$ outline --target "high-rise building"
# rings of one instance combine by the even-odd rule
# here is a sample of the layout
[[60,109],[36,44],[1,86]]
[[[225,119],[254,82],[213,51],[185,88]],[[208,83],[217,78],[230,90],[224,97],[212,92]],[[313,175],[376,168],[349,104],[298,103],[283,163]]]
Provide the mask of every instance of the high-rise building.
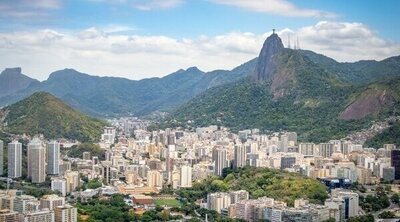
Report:
[[219,192],[217,193],[211,193],[207,195],[207,208],[210,210],[214,210],[218,212],[219,213],[221,213],[221,209],[226,208],[231,204],[231,198],[229,193]]
[[102,141],[106,142],[104,143],[112,144],[114,143],[116,135],[116,129],[113,127],[105,127],[104,130],[103,134],[101,135]]
[[47,195],[43,196],[40,200],[40,209],[44,209],[55,210],[56,207],[60,206],[64,206],[65,204],[65,199],[64,197],[60,197],[57,195],[53,194],[51,195]]
[[260,161],[260,155],[257,153],[249,153],[248,155],[247,153],[246,165],[255,167],[259,167]]
[[111,184],[114,180],[118,179],[118,172],[116,168],[112,166],[112,162],[110,161],[103,161],[102,164],[102,175],[104,184],[109,185],[107,184]]
[[70,193],[76,190],[79,186],[80,185],[79,180],[79,172],[77,171],[73,171],[67,170],[69,171],[65,172],[65,176],[64,176],[66,180],[66,192],[69,193]]
[[297,144],[297,133],[295,132],[287,132],[286,134],[288,137],[289,145],[292,145],[293,146]]
[[356,193],[348,190],[338,189],[333,189],[332,192],[332,197],[341,198],[344,200],[344,218],[347,219],[350,217],[353,217],[358,216],[359,208],[359,195]]
[[3,175],[4,172],[3,171],[4,153],[4,143],[1,139],[0,141],[0,175]]
[[160,171],[154,170],[149,170],[147,176],[147,183],[149,187],[157,187],[161,188],[163,184],[163,180]]
[[394,174],[395,172],[394,178],[395,180],[399,180],[400,178],[400,149],[393,149],[395,150],[391,150],[391,165],[394,169]]
[[394,180],[395,171],[393,167],[386,167],[381,171],[383,171],[382,176],[383,180],[386,181],[390,182]]
[[28,145],[27,151],[28,155],[28,175],[31,179],[32,183],[41,183],[45,181],[46,173],[45,174],[46,168],[45,162],[46,156],[45,157],[46,152],[45,147],[44,147],[42,142],[38,138],[34,138]]
[[315,144],[313,143],[300,143],[299,146],[299,153],[300,153],[307,156],[311,156],[315,155]]
[[65,161],[61,160],[59,168],[59,175],[64,175],[66,171],[67,172],[69,170],[71,170],[71,162],[67,161]]
[[228,167],[227,155],[227,151],[225,149],[221,148],[215,148],[213,151],[212,155],[212,159],[215,165],[215,174],[221,176],[224,168]]
[[192,187],[192,167],[188,166],[182,166],[180,170],[180,187]]
[[320,143],[319,146],[319,156],[326,157],[331,157],[334,151],[334,144],[330,143]]
[[14,208],[14,201],[16,196],[14,195],[5,195],[0,197],[0,209],[9,209],[13,210]]
[[288,156],[282,156],[281,159],[281,169],[292,168],[296,163],[296,157]]
[[59,168],[60,162],[59,164],[60,154],[60,144],[56,141],[51,141],[51,142],[47,144],[47,174],[54,175],[58,175],[59,173]]
[[13,205],[13,210],[20,213],[30,212],[39,210],[39,206],[40,204],[38,200],[34,197],[29,195],[21,195],[15,197]]
[[239,145],[235,145],[234,152],[234,166],[236,169],[239,168],[244,167],[246,166],[246,162],[247,156],[246,147],[244,145],[240,144]]
[[22,220],[19,221],[28,222],[54,222],[54,215],[53,211],[47,210],[42,210],[44,211],[29,212],[22,215],[21,216]]
[[52,191],[56,191],[60,192],[60,195],[65,196],[66,196],[67,192],[67,183],[65,178],[52,178],[51,181],[51,189]]
[[248,200],[249,198],[249,192],[248,192],[245,190],[240,190],[236,191],[233,191],[229,192],[231,199],[231,204],[233,204],[243,200]]
[[0,222],[12,222],[19,221],[19,217],[18,212],[12,211],[8,209],[3,209],[1,210],[0,211]]
[[76,208],[68,204],[64,206],[59,206],[55,207],[54,212],[55,215],[54,220],[55,218],[54,222],[77,222],[77,208]]
[[169,134],[167,138],[168,140],[168,145],[175,145],[176,141],[176,139],[175,134],[171,133],[172,134]]
[[329,218],[333,218],[337,221],[345,221],[345,202],[343,198],[330,198],[326,200],[325,201],[324,205],[328,207],[329,217]]
[[22,176],[22,144],[17,141],[14,141],[8,144],[8,177],[11,178],[18,178]]
[[281,152],[288,152],[289,140],[288,136],[286,134],[282,134],[284,135],[281,135],[280,140],[281,144],[280,149]]

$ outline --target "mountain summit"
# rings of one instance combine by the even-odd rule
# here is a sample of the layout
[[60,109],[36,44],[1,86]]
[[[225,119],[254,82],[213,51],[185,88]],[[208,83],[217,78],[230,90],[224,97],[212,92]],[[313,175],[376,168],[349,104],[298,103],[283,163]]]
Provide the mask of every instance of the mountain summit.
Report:
[[274,33],[268,37],[265,41],[262,48],[258,58],[257,64],[253,75],[253,80],[257,81],[264,81],[270,79],[271,75],[276,71],[276,67],[271,59],[284,49],[284,47],[280,38],[276,33]]
[[0,75],[0,97],[9,95],[21,90],[25,89],[33,83],[38,83],[40,82],[27,76],[23,74],[22,73],[21,68],[17,67],[18,68],[6,68]]

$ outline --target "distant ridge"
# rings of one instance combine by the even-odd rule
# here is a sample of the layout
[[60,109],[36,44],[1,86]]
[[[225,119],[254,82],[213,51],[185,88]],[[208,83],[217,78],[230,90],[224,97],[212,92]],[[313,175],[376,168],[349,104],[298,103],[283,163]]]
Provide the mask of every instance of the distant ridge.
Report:
[[43,91],[48,92],[56,96],[66,103],[81,111],[91,115],[98,116],[141,115],[146,115],[156,111],[169,111],[208,89],[223,84],[235,81],[248,75],[254,68],[256,60],[252,60],[230,71],[226,70],[217,70],[207,73],[200,70],[196,67],[192,67],[185,70],[180,70],[164,77],[160,78],[152,78],[136,81],[122,78],[93,76],[79,72],[73,69],[66,69],[53,72],[46,81],[34,84],[27,88],[6,96],[0,97],[0,106],[8,105],[16,102],[29,96],[35,92]]

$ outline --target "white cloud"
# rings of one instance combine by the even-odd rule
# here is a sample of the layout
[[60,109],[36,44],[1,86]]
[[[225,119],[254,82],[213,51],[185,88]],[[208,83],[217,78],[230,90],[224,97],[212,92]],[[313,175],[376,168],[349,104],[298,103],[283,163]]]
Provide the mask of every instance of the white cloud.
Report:
[[362,23],[334,22],[321,21],[312,26],[304,27],[296,31],[294,35],[299,37],[300,47],[304,49],[308,49],[325,54],[340,61],[350,61],[374,59],[379,60],[391,56],[400,54],[400,43],[383,39],[376,33],[363,24]]
[[333,17],[337,16],[333,13],[312,9],[300,8],[286,0],[210,0],[213,2],[220,4],[229,5],[242,8],[253,11],[266,13],[284,16],[297,17]]
[[129,5],[137,9],[141,10],[145,10],[164,9],[173,8],[177,7],[181,5],[186,1],[184,0],[91,0],[89,1],[100,2],[104,2],[114,4],[124,4]]
[[111,24],[107,25],[107,26],[103,28],[104,32],[109,33],[119,33],[123,32],[132,31],[136,30],[136,28],[131,26],[124,25],[120,25]]
[[40,18],[45,17],[49,15],[49,10],[59,9],[62,5],[61,0],[4,0],[0,2],[0,17],[22,19]]
[[137,1],[134,1],[133,3],[136,9],[145,10],[162,9],[173,8],[179,6],[184,3],[184,0],[141,0]]
[[[197,66],[202,70],[209,71],[216,69],[231,69],[257,56],[265,39],[270,33],[260,34],[237,32],[216,36],[201,36],[190,39],[178,39],[165,36],[153,36],[131,35],[109,32],[95,28],[90,28],[76,33],[60,32],[53,30],[42,30],[31,32],[0,33],[0,70],[9,67],[21,66],[25,73],[41,80],[45,79],[51,71],[66,68],[72,68],[92,74],[120,76],[135,79],[157,76],[162,76],[182,68]],[[381,59],[391,56],[400,54],[400,44],[382,39],[374,32],[361,23],[320,22],[315,25],[301,28],[297,30],[284,29],[277,31],[284,43],[287,44],[287,36],[290,32],[292,39],[299,37],[301,49],[309,49],[326,55],[341,61],[352,61],[364,59]]]

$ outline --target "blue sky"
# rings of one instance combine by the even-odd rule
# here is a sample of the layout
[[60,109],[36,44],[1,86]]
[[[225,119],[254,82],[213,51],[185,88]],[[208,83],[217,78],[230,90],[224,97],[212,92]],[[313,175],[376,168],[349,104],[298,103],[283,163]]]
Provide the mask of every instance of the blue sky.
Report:
[[[230,69],[256,56],[265,38],[275,27],[286,44],[289,36],[300,39],[300,45],[342,61],[355,61],[363,59],[380,59],[400,54],[400,1],[324,0],[293,1],[285,0],[100,0],[1,0],[0,5],[0,68],[15,66],[22,66],[25,73],[41,80],[45,79],[51,71],[67,67],[98,75],[120,76],[133,79],[164,75],[181,68],[196,66],[206,71],[218,68]],[[364,49],[367,44],[372,49]],[[148,64],[149,59],[154,62]]]

